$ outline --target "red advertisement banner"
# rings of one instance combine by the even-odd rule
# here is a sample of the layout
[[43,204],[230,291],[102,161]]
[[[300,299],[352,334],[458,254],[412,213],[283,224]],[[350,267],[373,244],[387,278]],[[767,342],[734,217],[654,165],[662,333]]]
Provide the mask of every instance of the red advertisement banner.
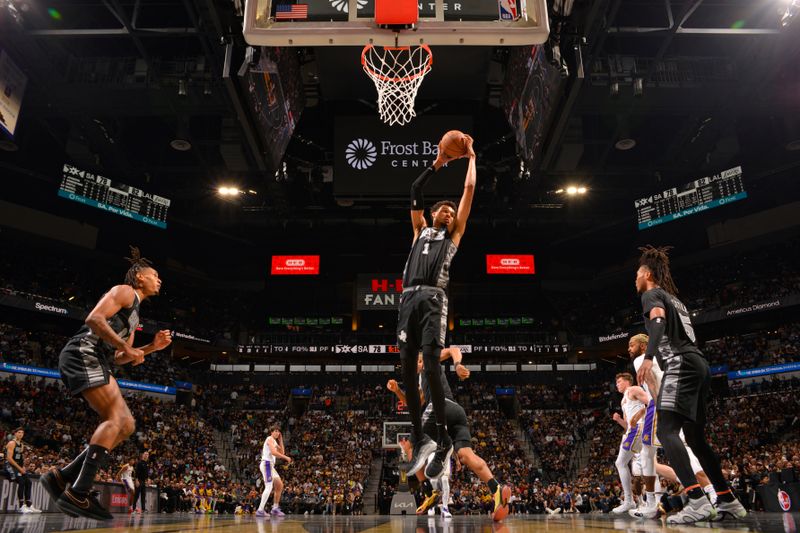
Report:
[[535,273],[534,259],[534,255],[486,255],[487,269],[487,274],[524,274],[531,275]]
[[316,255],[306,255],[298,256],[295,255],[291,256],[272,256],[271,275],[318,275],[320,270],[320,256]]

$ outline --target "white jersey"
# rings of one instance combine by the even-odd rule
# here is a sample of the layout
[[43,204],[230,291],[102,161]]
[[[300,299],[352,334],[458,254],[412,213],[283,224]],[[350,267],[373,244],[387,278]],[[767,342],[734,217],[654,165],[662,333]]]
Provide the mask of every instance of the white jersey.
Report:
[[133,469],[129,464],[122,472],[121,476],[121,480],[124,481],[133,481],[132,476]]
[[[646,407],[642,402],[636,399],[629,398],[628,395],[629,391],[626,390],[621,401],[621,408],[624,414],[625,420],[629,423],[630,421],[637,412]],[[644,421],[640,420],[640,424]]]
[[[660,367],[658,362],[654,357],[652,368],[652,372],[655,380],[655,384],[659,391],[660,391],[663,374],[664,372]],[[644,361],[644,353],[634,359],[633,363],[636,374]],[[651,398],[656,398],[652,391],[650,391],[648,385],[645,383],[640,386],[649,394]]]
[[277,443],[275,439],[270,435],[265,440],[262,450],[262,455],[261,460],[270,462],[271,464],[275,464],[275,457],[271,451],[270,446],[270,442],[277,448]]

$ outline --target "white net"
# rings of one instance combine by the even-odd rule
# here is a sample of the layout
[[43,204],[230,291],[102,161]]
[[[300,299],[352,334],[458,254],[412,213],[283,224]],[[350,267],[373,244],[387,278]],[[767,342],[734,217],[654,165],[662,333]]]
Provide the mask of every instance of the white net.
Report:
[[381,120],[390,125],[405,125],[415,116],[414,103],[417,92],[424,78],[431,69],[432,63],[432,53],[427,45],[408,47],[377,47],[368,44],[362,51],[362,67],[375,84],[378,95],[377,103]]

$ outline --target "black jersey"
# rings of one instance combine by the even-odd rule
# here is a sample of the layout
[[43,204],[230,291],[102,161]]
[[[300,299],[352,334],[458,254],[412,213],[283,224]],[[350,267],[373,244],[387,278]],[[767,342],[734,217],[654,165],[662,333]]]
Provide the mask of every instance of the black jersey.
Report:
[[17,442],[14,448],[12,457],[14,462],[21,467],[25,466],[24,465],[24,446],[22,442]]
[[[428,404],[432,398],[428,381],[424,371],[419,375],[419,386],[424,395],[424,401],[425,403],[422,407]],[[444,366],[440,366],[440,379],[444,392],[444,397],[454,402],[455,400],[447,379],[445,373]]]
[[403,272],[403,287],[409,287],[423,285],[447,289],[449,281],[449,271],[452,260],[457,251],[457,247],[445,227],[437,229],[430,227],[425,227],[413,244]]
[[[69,340],[65,349],[76,349],[83,354],[98,356],[107,359],[112,359],[115,352],[114,347],[103,340],[90,329],[85,323],[74,337]],[[123,341],[127,341],[139,325],[139,311],[140,303],[139,296],[135,293],[134,304],[129,308],[121,308],[117,313],[107,320],[110,327]]]
[[664,308],[666,316],[666,330],[662,339],[658,339],[659,363],[664,368],[663,359],[674,354],[695,353],[702,356],[702,354],[697,346],[694,330],[690,319],[690,315],[685,305],[676,297],[671,295],[661,288],[657,287],[643,293],[641,298],[646,329],[649,333],[651,329],[650,311],[656,307]]

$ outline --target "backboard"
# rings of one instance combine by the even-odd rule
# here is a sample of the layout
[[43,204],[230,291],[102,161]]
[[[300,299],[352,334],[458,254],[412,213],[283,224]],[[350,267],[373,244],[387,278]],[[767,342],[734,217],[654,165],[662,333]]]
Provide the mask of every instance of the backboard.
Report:
[[382,448],[387,449],[400,449],[399,443],[401,439],[409,439],[411,434],[412,428],[411,422],[403,421],[384,421],[383,426]]
[[247,0],[245,8],[244,35],[248,44],[255,46],[362,46],[369,44],[384,46],[447,45],[476,46],[518,46],[544,43],[550,33],[545,0],[419,0],[419,21],[414,29],[393,31],[378,28],[374,20],[374,0]]

